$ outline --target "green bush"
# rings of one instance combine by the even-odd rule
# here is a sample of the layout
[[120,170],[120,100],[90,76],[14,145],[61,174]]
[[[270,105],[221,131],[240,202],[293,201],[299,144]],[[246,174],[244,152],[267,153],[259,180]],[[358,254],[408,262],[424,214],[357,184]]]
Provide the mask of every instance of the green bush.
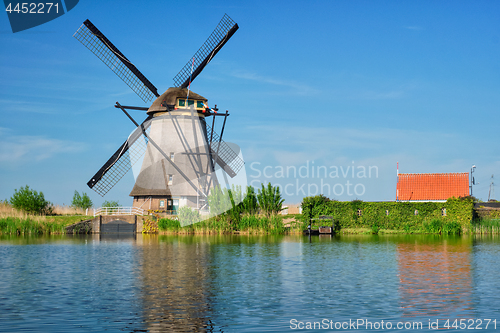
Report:
[[179,208],[178,215],[180,225],[184,227],[184,226],[191,225],[200,221],[201,218],[199,212],[187,206],[186,206]]
[[121,207],[121,204],[120,206],[119,201],[111,201],[105,200],[107,201],[104,201],[101,207],[109,207],[107,208]]
[[440,234],[442,231],[443,227],[443,223],[441,220],[437,219],[433,219],[429,222],[424,222],[423,224],[423,228],[425,233],[429,233]]
[[87,194],[83,192],[82,191],[82,195],[81,195],[75,190],[71,205],[72,207],[84,209],[84,210],[89,208],[93,206],[93,204],[91,200]]
[[443,225],[442,232],[443,234],[452,235],[460,235],[462,231],[462,229],[459,223],[454,221],[449,221],[451,222],[448,222]]
[[52,205],[49,201],[45,200],[43,193],[31,190],[27,184],[25,187],[22,187],[18,190],[14,190],[14,194],[10,199],[10,203],[15,209],[22,210],[28,213],[41,215],[44,214],[52,214]]
[[177,230],[180,228],[180,222],[177,220],[176,220],[165,218],[158,220],[158,228],[163,231],[170,230],[176,231]]
[[305,223],[311,219],[320,215],[325,215],[320,213],[327,210],[326,204],[331,200],[321,194],[316,196],[308,197],[303,198],[302,205],[301,203],[302,209],[302,215]]

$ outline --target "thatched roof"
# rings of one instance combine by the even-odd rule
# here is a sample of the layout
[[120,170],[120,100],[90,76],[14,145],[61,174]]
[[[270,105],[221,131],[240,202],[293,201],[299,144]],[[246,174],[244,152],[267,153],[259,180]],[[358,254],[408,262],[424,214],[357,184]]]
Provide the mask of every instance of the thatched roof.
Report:
[[[147,114],[158,112],[163,112],[167,111],[166,105],[175,105],[177,98],[187,98],[188,90],[187,88],[171,87],[155,100],[149,109],[148,108]],[[192,91],[189,91],[189,99],[198,100],[202,100],[206,102],[207,100],[206,98]]]

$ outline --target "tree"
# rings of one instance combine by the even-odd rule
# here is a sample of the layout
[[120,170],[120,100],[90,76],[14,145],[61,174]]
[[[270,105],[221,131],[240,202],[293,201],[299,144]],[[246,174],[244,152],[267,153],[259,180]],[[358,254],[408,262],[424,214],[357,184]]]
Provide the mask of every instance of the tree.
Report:
[[107,201],[107,200],[103,202],[102,207],[109,207],[107,208],[116,207],[121,207],[121,206],[118,201]]
[[261,209],[267,216],[276,214],[282,210],[282,205],[284,200],[281,196],[279,187],[275,187],[268,183],[267,189],[262,183],[262,189],[259,189],[257,196],[258,202]]
[[253,215],[257,213],[258,209],[259,208],[256,194],[254,188],[251,186],[247,186],[247,189],[245,197],[242,202],[241,204],[243,213],[250,214],[248,215]]
[[89,208],[93,206],[93,204],[91,200],[87,194],[83,192],[82,191],[82,195],[80,195],[75,189],[75,191],[71,205],[72,207],[84,209],[84,210]]
[[10,199],[10,204],[15,208],[33,214],[52,214],[52,205],[49,201],[45,200],[43,193],[31,190],[27,184],[25,187],[22,187],[18,190],[14,190],[14,194]]
[[304,197],[302,203],[302,214],[307,222],[308,221],[321,212],[325,211],[326,209],[325,207],[330,200],[322,194],[308,197]]

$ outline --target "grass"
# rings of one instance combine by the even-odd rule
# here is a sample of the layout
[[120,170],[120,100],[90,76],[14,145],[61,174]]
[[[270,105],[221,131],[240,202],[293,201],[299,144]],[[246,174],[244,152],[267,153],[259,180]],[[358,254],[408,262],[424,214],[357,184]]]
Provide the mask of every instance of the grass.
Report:
[[15,209],[10,205],[4,202],[0,203],[0,234],[29,234],[33,235],[48,234],[62,234],[66,232],[65,227],[68,225],[91,218],[93,216],[77,215],[67,215],[71,212],[78,213],[78,210],[72,210],[67,207],[60,207],[54,210],[55,211],[64,212],[66,215],[55,215],[51,216],[39,215],[31,215]]

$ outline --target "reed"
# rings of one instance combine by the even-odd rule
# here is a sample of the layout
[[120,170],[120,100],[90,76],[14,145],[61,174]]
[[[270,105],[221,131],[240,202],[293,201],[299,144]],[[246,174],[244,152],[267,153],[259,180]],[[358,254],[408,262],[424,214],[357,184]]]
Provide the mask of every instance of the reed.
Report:
[[82,213],[81,210],[74,210],[67,206],[56,206],[54,212],[59,211],[62,215],[53,215],[49,216],[28,214],[25,212],[17,210],[9,204],[5,202],[0,202],[0,234],[30,234],[34,235],[41,234],[61,234],[66,232],[65,227],[70,224],[87,219],[89,217],[82,215],[70,215],[71,212]]
[[[86,211],[83,209],[70,206],[62,205],[63,206],[57,205],[53,207],[53,214],[56,215],[85,215]],[[90,208],[88,214],[91,214],[92,212]]]
[[33,235],[61,233],[65,233],[65,225],[56,222],[52,222],[40,220],[36,220],[31,218],[6,217],[4,218],[0,218],[0,234],[23,235]]
[[479,234],[499,234],[500,232],[500,219],[494,218],[483,218],[474,221],[472,227],[472,233]]
[[161,232],[168,233],[173,233],[186,234],[190,233],[199,234],[219,234],[234,233],[257,234],[282,234],[288,229],[284,227],[281,215],[274,215],[268,216],[252,214],[242,215],[239,219],[234,219],[227,215],[216,216],[208,219],[185,227],[181,227],[179,221],[165,218],[158,221],[158,227]]

